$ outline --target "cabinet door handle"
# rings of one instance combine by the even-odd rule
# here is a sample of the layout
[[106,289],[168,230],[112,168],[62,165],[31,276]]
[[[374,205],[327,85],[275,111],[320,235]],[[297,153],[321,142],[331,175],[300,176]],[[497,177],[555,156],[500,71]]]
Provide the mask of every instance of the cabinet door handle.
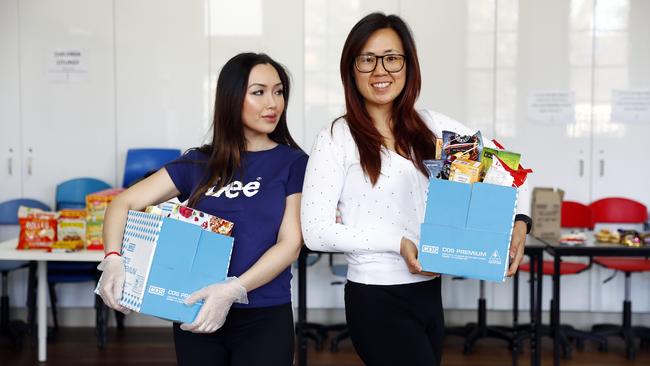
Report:
[[600,159],[599,163],[600,177],[602,177],[604,176],[604,172],[605,166],[604,159]]
[[32,176],[32,157],[29,157],[27,160],[27,169],[28,175]]
[[579,177],[583,177],[584,175],[584,161],[585,160],[581,159],[579,161]]
[[9,157],[8,160],[8,175],[11,176],[12,174],[12,167],[13,163],[12,161],[12,157]]

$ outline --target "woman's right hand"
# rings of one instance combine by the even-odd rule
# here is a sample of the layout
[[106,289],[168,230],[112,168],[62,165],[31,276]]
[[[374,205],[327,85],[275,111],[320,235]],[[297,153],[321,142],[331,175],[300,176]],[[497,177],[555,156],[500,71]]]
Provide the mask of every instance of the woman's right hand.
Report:
[[439,276],[439,274],[432,272],[422,271],[422,267],[418,259],[418,251],[417,247],[414,242],[402,236],[400,247],[400,254],[405,261],[409,270],[413,274],[418,274],[430,276]]
[[103,272],[100,281],[99,292],[100,296],[106,305],[127,315],[131,311],[119,304],[121,299],[125,280],[125,269],[123,260],[121,256],[111,255],[102,260],[98,266],[97,269]]

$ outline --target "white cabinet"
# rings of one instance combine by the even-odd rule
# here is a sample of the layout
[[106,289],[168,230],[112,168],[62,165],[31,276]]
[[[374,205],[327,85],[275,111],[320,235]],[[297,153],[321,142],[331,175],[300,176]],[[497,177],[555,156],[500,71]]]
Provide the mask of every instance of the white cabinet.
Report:
[[641,0],[630,0],[611,3],[605,2],[597,2],[594,20],[595,27],[594,52],[593,138],[592,153],[594,167],[592,171],[592,201],[605,197],[621,196],[637,200],[650,207],[650,191],[648,187],[648,136],[650,136],[650,120],[624,121],[612,116],[613,104],[613,91],[650,90],[650,25],[647,20],[650,15],[650,2]]
[[[531,0],[518,2],[510,7],[499,9],[501,17],[512,19],[514,24],[510,30],[501,28],[497,32],[497,44],[507,42],[509,37],[516,37],[516,41],[508,43],[508,47],[499,47],[498,60],[502,59],[505,52],[513,54],[509,61],[498,61],[496,71],[499,76],[496,80],[496,88],[499,92],[496,105],[495,122],[496,138],[509,148],[522,153],[525,165],[535,171],[529,178],[532,186],[561,187],[566,193],[565,199],[586,203],[590,202],[590,137],[592,87],[591,74],[591,31],[582,20],[591,16],[592,9],[587,1],[572,9],[571,2],[560,0],[540,2]],[[537,121],[529,117],[528,110],[529,97],[536,93],[550,91],[573,92],[576,108],[575,121],[569,123]]]
[[213,101],[209,100],[210,94],[209,76],[219,70],[209,68],[209,43],[207,5],[206,1],[166,0],[116,0],[115,5],[115,53],[117,153],[118,183],[121,184],[127,149],[146,147],[163,147],[187,149],[201,144],[208,133],[212,120]]
[[[20,66],[17,75],[20,84],[15,93],[14,103],[19,107],[19,119],[14,119],[11,125],[19,127],[20,155],[22,176],[21,183],[23,196],[34,198],[53,205],[56,184],[70,178],[88,176],[115,183],[115,147],[112,2],[108,0],[43,2],[35,0],[26,0],[19,3],[20,18],[18,36]],[[77,52],[79,64],[69,72],[63,72],[59,63],[63,58],[54,54],[58,52]]]
[[21,160],[22,154],[20,123],[20,112],[19,93],[20,87],[19,72],[20,68],[19,61],[18,34],[18,0],[1,0],[0,5],[0,142],[0,202],[22,196],[21,176],[22,172]]

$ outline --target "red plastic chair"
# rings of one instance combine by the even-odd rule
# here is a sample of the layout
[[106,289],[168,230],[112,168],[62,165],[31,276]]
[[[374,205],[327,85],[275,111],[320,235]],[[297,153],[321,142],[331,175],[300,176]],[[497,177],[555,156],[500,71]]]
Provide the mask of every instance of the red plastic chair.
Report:
[[[573,229],[593,229],[593,224],[592,215],[590,207],[578,202],[570,201],[563,201],[561,208],[561,227]],[[577,330],[572,326],[562,324],[560,332],[561,337],[560,342],[562,346],[563,354],[565,358],[571,358],[572,349],[568,339],[572,338],[576,339],[576,343],[579,349],[583,347],[585,338],[599,343],[601,349],[607,348],[606,341],[603,337],[590,333]],[[560,264],[560,275],[574,275],[585,271],[591,267],[591,264],[568,261],[562,261]],[[543,260],[542,274],[551,276],[555,273],[553,260]],[[542,333],[552,337],[554,333],[550,327],[542,327]],[[524,263],[520,265],[520,270],[530,273],[530,263]],[[554,309],[554,299],[551,299],[551,309]]]
[[594,224],[592,214],[590,207],[574,201],[563,201],[561,209],[561,228],[568,228],[593,229]]
[[[631,274],[637,272],[645,272],[650,271],[650,259],[618,257],[596,257],[593,261],[605,268],[625,272],[625,297],[623,303],[623,320],[622,325],[604,324],[598,324],[593,326],[592,330],[605,336],[616,335],[624,339],[626,347],[626,357],[633,360],[636,355],[636,346],[634,341],[637,336],[650,340],[650,328],[644,327],[636,327],[631,325],[631,314],[632,314],[630,297],[631,287]],[[642,224],[648,220],[648,211],[645,205],[630,199],[614,197],[615,198],[605,198],[594,202],[590,205],[595,223],[623,223]]]

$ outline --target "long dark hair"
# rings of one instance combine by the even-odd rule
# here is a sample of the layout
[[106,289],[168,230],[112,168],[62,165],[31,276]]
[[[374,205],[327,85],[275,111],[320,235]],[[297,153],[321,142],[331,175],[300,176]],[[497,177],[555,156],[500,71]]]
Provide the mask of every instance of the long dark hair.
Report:
[[394,101],[392,112],[393,131],[396,147],[399,153],[403,154],[414,163],[423,174],[428,175],[427,171],[422,161],[426,159],[432,159],[435,155],[434,134],[426,125],[413,106],[419,95],[421,84],[420,70],[416,47],[408,25],[397,15],[387,15],[377,12],[366,16],[353,27],[346,39],[342,53],[340,65],[340,71],[345,93],[346,111],[344,117],[347,121],[360,154],[360,162],[365,174],[369,177],[374,186],[377,182],[381,169],[381,148],[383,144],[383,137],[375,127],[372,120],[365,107],[363,96],[356,87],[354,61],[371,35],[378,30],[388,28],[394,30],[400,38],[404,48],[406,63],[406,80],[404,88]]
[[211,186],[216,185],[217,190],[229,184],[233,179],[236,173],[242,166],[242,155],[246,148],[246,143],[242,118],[242,110],[247,88],[248,81],[251,70],[258,64],[269,64],[276,70],[281,81],[285,107],[273,132],[268,135],[272,141],[299,149],[298,145],[291,136],[286,121],[286,112],[289,100],[290,84],[288,75],[284,67],[264,53],[240,53],[232,58],[223,66],[217,82],[213,124],[212,128],[213,134],[211,143],[202,146],[197,149],[209,156],[208,160],[204,162],[206,172],[200,184],[192,193],[189,199],[188,206],[194,206]]

